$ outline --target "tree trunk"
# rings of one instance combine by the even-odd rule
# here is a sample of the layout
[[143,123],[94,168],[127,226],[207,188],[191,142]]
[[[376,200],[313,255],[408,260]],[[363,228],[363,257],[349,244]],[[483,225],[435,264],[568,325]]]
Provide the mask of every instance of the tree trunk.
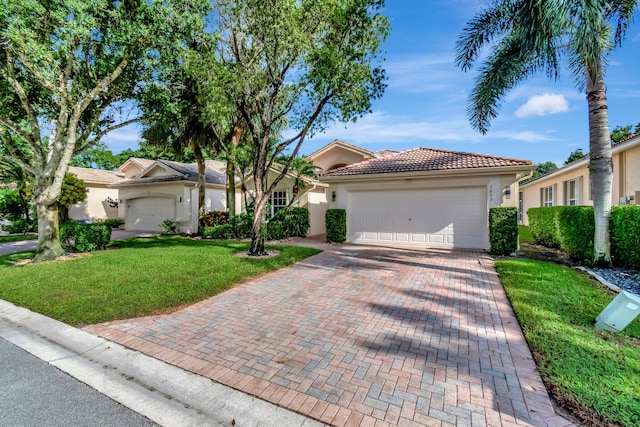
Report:
[[235,161],[236,157],[235,147],[229,147],[229,150],[227,154],[226,173],[226,179],[227,183],[226,190],[226,194],[227,210],[229,218],[235,216],[236,212],[235,197],[236,193],[235,172]]
[[198,182],[197,186],[198,190],[198,233],[202,232],[204,225],[203,221],[205,214],[205,197],[206,187],[205,162],[200,145],[198,143],[194,143],[192,146],[198,169]]
[[227,146],[227,159],[226,170],[227,190],[226,199],[229,218],[235,216],[236,212],[235,199],[236,195],[235,171],[237,148],[238,150],[244,129],[244,125],[236,123],[233,127],[230,140]]
[[60,243],[59,234],[58,212],[57,203],[49,205],[40,202],[36,204],[38,215],[38,245],[34,259],[35,262],[54,260],[65,253]]
[[587,72],[587,98],[589,110],[590,148],[590,162],[589,167],[591,187],[594,209],[595,226],[594,245],[594,261],[598,264],[611,264],[610,252],[609,219],[611,208],[611,204],[613,173],[612,153],[608,119],[608,109],[606,97],[606,89],[601,64],[599,62],[595,79]]
[[249,255],[254,256],[260,256],[267,255],[265,248],[265,237],[263,231],[266,223],[265,220],[265,208],[267,199],[263,196],[259,198],[256,195],[254,215],[252,230],[252,239],[249,252]]

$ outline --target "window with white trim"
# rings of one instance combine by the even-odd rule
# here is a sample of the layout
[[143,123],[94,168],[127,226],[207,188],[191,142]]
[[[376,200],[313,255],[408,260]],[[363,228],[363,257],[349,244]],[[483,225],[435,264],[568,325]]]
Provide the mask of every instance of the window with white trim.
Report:
[[271,195],[269,202],[270,208],[270,216],[272,217],[281,209],[287,206],[287,195],[286,191],[274,191]]
[[565,183],[566,205],[571,206],[576,206],[580,204],[579,197],[580,187],[579,183],[579,179],[574,179]]
[[542,205],[545,207],[549,207],[554,206],[554,190],[553,186],[549,186],[551,187],[546,187],[542,189]]

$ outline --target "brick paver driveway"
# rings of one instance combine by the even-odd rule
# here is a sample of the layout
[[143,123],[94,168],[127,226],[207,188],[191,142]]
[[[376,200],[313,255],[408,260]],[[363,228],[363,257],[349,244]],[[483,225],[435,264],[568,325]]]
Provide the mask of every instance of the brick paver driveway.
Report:
[[333,425],[401,425],[475,425],[570,425],[554,413],[519,327],[494,271],[492,259],[478,251],[423,251],[347,246],[329,250],[282,270],[259,277],[236,288],[172,314],[120,321],[86,327],[92,332],[237,389]]

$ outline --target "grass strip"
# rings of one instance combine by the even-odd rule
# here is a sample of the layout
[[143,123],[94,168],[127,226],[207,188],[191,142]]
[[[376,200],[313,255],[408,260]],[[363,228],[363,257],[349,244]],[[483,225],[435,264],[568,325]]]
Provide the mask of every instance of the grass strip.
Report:
[[594,411],[604,419],[625,426],[640,425],[640,329],[640,319],[636,319],[621,333],[617,334],[593,329],[595,318],[613,298],[594,280],[570,268],[548,262],[523,259],[502,259],[495,262],[501,280],[536,360],[538,368],[558,400],[577,402],[578,412],[585,407]]
[[80,325],[168,312],[215,295],[256,275],[278,269],[320,252],[315,249],[285,246],[273,247],[281,252],[273,258],[245,258],[232,255],[237,252],[248,250],[248,243],[206,241],[174,236],[152,237],[113,242],[113,249],[95,252],[91,256],[64,261],[39,263],[16,266],[13,262],[34,257],[32,251],[0,256],[0,298],[72,325]]

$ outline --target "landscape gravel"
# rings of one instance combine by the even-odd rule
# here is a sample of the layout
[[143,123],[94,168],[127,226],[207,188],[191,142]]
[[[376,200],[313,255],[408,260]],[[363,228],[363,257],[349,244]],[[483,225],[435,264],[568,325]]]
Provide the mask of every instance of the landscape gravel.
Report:
[[637,295],[640,295],[640,272],[634,270],[621,268],[592,268],[586,270],[601,277],[609,283],[622,289]]

